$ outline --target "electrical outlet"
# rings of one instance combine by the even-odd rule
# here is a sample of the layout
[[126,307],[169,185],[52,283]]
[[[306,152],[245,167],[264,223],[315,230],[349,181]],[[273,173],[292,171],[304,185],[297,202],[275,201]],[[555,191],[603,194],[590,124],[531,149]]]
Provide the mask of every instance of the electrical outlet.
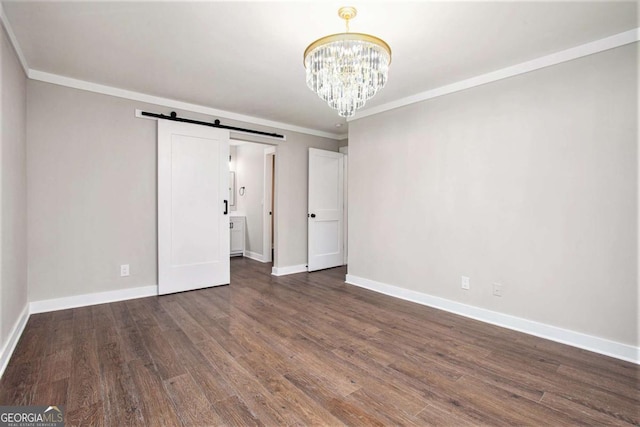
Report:
[[498,283],[493,283],[493,295],[497,297],[502,297],[503,293],[503,285]]
[[469,290],[470,288],[470,278],[466,276],[462,276],[461,279],[461,285],[462,289]]
[[125,264],[120,266],[120,275],[121,277],[125,277],[130,275],[129,264]]

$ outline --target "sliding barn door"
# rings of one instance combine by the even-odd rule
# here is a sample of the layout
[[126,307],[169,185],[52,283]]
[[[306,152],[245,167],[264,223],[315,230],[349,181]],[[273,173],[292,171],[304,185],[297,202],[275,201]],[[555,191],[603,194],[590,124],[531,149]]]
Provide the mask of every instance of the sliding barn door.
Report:
[[230,282],[230,238],[228,212],[229,178],[229,132],[225,130],[158,119],[158,256],[159,294],[166,294],[225,284]]
[[340,153],[310,148],[309,153],[308,212],[308,272],[343,265],[344,261],[343,208],[344,172],[344,155]]

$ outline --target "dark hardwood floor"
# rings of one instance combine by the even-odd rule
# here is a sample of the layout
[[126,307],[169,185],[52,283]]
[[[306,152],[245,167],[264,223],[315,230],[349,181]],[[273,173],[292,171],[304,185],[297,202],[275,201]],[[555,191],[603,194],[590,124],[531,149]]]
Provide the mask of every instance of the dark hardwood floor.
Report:
[[343,268],[279,277],[270,276],[270,266],[241,258],[232,259],[232,284],[228,286],[35,315],[31,317],[0,384],[0,405],[65,405],[66,425],[152,426],[203,425],[263,425],[267,426],[314,425],[639,425],[639,366],[345,285]]

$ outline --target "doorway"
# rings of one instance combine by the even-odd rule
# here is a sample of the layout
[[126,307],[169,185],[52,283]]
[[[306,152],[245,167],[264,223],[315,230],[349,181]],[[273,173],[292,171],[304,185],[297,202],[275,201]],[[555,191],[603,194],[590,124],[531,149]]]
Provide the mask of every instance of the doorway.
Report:
[[276,212],[274,208],[276,196],[275,170],[276,156],[276,147],[272,145],[236,140],[232,140],[232,157],[230,164],[235,174],[235,205],[230,214],[243,224],[244,240],[244,247],[240,255],[264,263],[272,264],[277,255],[276,238]]
[[264,249],[263,247],[264,262],[274,263],[275,259],[275,197],[276,193],[275,188],[275,147],[269,147],[264,149],[264,169],[265,173],[264,188],[264,210],[263,235]]

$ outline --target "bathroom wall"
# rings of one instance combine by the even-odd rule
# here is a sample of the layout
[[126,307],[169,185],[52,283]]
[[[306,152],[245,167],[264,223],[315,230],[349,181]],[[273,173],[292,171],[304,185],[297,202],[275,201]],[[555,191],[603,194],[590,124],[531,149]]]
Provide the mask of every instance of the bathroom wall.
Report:
[[[249,257],[262,260],[263,255],[263,203],[264,181],[264,151],[268,146],[260,144],[247,143],[237,146],[236,177],[236,200],[237,212],[246,215],[245,228],[246,232],[245,249]],[[240,196],[240,190],[244,186],[244,194]]]

